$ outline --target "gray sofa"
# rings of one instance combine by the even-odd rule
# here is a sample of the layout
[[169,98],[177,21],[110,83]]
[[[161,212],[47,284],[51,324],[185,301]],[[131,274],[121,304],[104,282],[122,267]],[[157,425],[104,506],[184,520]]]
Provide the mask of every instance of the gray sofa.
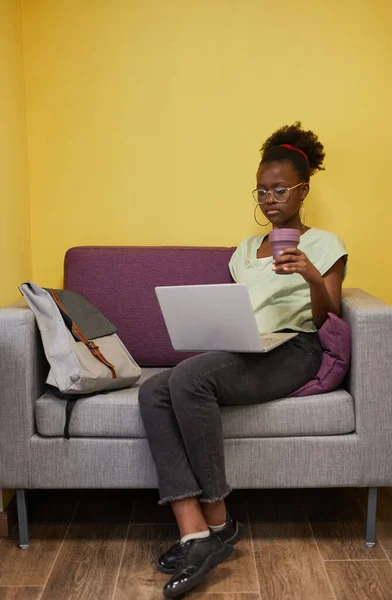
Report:
[[[350,327],[352,338],[352,364],[344,386],[330,393],[302,398],[283,398],[267,404],[222,408],[228,481],[235,488],[369,487],[366,545],[375,545],[375,531],[377,486],[392,486],[392,385],[390,381],[392,350],[392,307],[359,289],[344,289],[342,305],[343,317]],[[65,404],[44,387],[48,368],[33,315],[27,307],[21,305],[0,309],[0,487],[17,489],[20,546],[26,548],[29,543],[25,496],[25,490],[39,488],[155,488],[157,480],[138,409],[138,387],[94,396],[78,401],[72,415],[69,440],[64,439]],[[229,248],[74,248],[66,254],[64,287],[81,293],[100,308],[117,326],[119,334],[143,369],[143,380],[184,358],[171,349],[155,298],[154,286],[164,283],[213,283],[231,281],[226,265],[233,249]]]

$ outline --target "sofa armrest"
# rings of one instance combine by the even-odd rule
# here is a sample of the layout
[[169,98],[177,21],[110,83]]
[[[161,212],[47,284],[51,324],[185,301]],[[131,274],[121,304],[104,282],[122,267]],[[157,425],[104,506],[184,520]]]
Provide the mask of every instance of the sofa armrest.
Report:
[[48,368],[34,316],[30,309],[20,305],[15,305],[8,308],[0,309],[0,487],[29,487],[29,444],[31,436],[35,433],[34,414],[35,401],[42,395]]
[[348,376],[348,389],[355,401],[356,424],[356,432],[362,438],[373,444],[386,443],[392,451],[392,379],[391,375],[392,359],[392,307],[373,296],[359,289],[343,289],[342,316],[350,327],[352,344],[352,357],[350,370]]

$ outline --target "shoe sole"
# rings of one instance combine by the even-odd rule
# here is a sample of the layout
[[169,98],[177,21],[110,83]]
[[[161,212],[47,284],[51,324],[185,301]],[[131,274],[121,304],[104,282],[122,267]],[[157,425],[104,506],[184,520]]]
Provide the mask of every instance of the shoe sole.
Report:
[[158,563],[156,563],[157,569],[161,572],[167,574],[173,574],[175,570],[175,568],[166,568],[162,566]]
[[180,596],[187,592],[197,585],[218,565],[229,557],[233,550],[233,546],[224,544],[222,548],[216,551],[209,556],[204,563],[199,572],[180,588],[178,588],[172,592],[163,590],[164,597],[170,599]]
[[[237,521],[237,525],[236,530],[233,535],[232,537],[222,543],[229,545],[230,546],[234,546],[243,536],[244,528],[242,523]],[[158,563],[156,563],[157,569],[161,572],[165,573],[166,574],[173,574],[175,571],[175,567],[171,568],[166,568],[162,566]]]

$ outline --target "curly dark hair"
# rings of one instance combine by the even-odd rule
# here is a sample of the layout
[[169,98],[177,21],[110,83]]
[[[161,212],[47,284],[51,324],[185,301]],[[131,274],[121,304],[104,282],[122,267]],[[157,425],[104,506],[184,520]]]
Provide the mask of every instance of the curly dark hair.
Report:
[[[311,131],[305,131],[302,127],[302,123],[298,121],[293,124],[284,126],[277,130],[266,140],[261,149],[262,155],[261,164],[276,161],[289,161],[302,179],[307,182],[313,174],[320,170],[324,170],[323,163],[325,156],[324,148],[315,133]],[[299,152],[280,146],[283,144],[288,144],[300,149],[307,155],[308,160]]]

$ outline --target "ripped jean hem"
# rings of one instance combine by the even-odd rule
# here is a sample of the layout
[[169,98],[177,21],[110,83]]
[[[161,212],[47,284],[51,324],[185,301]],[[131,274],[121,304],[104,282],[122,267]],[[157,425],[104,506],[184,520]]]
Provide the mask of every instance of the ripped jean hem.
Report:
[[233,489],[229,486],[227,490],[222,494],[221,495],[210,498],[200,497],[199,500],[202,503],[213,503],[222,500],[228,496],[231,492],[232,490]]
[[196,491],[190,492],[177,496],[168,496],[161,499],[158,502],[159,505],[165,505],[177,500],[182,500],[187,498],[191,498],[200,496],[202,494],[202,490],[198,490]]

